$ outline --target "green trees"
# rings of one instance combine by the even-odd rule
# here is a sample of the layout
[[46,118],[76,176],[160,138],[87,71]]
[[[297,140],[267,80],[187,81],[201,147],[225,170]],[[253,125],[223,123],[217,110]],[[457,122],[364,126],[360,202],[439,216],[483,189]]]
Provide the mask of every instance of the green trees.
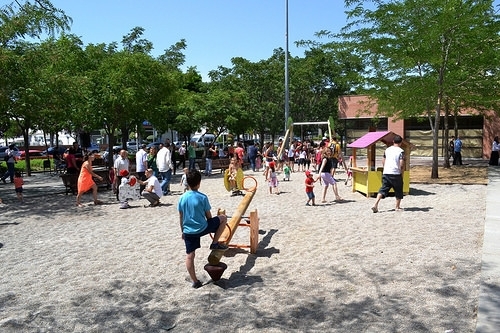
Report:
[[[122,145],[125,146],[130,131],[141,126],[143,121],[151,118],[154,113],[159,111],[164,103],[175,89],[175,85],[172,81],[165,66],[148,54],[144,53],[148,49],[132,45],[133,41],[126,36],[125,48],[119,52],[112,44],[110,47],[89,45],[86,50],[90,65],[87,71],[90,82],[89,90],[87,95],[88,103],[85,110],[87,115],[91,116],[89,124],[92,129],[103,128],[109,137],[110,143],[114,142],[116,133],[121,132]],[[138,30],[134,29],[132,34],[139,38]],[[162,118],[154,118],[158,121]]]
[[[263,137],[264,133],[269,133],[274,136],[283,132],[284,109],[284,53],[282,49],[276,49],[270,58],[253,63],[243,58],[232,58],[233,68],[220,67],[209,74],[211,79],[210,91],[219,90],[232,93],[233,107],[229,112],[240,121],[229,125],[228,129],[235,133],[253,132]],[[290,93],[290,117],[296,121],[325,121],[331,116],[337,118],[338,97],[343,94],[349,93],[353,84],[358,82],[355,66],[343,66],[348,62],[343,59],[339,62],[334,55],[336,51],[329,50],[330,45],[318,46],[308,42],[301,42],[305,46],[309,46],[304,58],[294,57],[289,57]]]
[[223,91],[218,95],[225,97],[224,109],[229,113],[227,122],[229,130],[236,134],[251,132],[258,133],[262,139],[265,132],[273,134],[282,131],[282,122],[284,111],[283,62],[279,60],[281,51],[276,50],[272,58],[253,63],[243,58],[232,58],[233,68],[220,67],[215,71],[211,71],[209,75],[212,81],[210,85],[211,93],[215,91]]
[[[47,85],[52,83],[45,80],[47,71],[43,50],[37,44],[24,42],[23,37],[37,38],[44,32],[51,34],[67,29],[71,20],[64,12],[53,7],[49,0],[37,0],[33,2],[26,1],[22,4],[17,1],[5,6],[0,9],[0,76],[2,80],[0,87],[0,118],[3,119],[1,132],[21,132],[24,138],[26,151],[28,147],[28,130],[35,127],[44,107],[47,89]],[[30,163],[28,155],[26,164],[27,171],[30,175]]]
[[440,120],[441,115],[449,115],[451,111],[473,107],[478,110],[487,109],[500,110],[496,96],[498,77],[498,47],[500,27],[498,18],[493,9],[493,1],[433,0],[375,1],[367,6],[363,0],[344,1],[349,8],[348,15],[352,21],[339,36],[351,51],[362,59],[366,69],[364,86],[368,88],[366,92],[378,100],[381,114],[403,118],[426,115],[433,133],[433,153],[432,178],[438,178],[438,155]]
[[[61,130],[76,133],[103,128],[110,137],[111,143],[119,129],[123,136],[122,141],[126,141],[129,131],[138,127],[148,118],[156,121],[159,127],[164,127],[168,117],[156,116],[173,103],[171,97],[178,88],[177,81],[178,70],[174,67],[182,57],[180,43],[171,50],[175,60],[167,63],[168,57],[161,61],[149,55],[153,44],[142,38],[143,28],[137,27],[122,39],[123,49],[118,51],[116,43],[95,45],[88,45],[84,50],[81,41],[75,36],[62,34],[58,39],[51,37],[40,43],[25,42],[22,37],[35,37],[44,32],[51,33],[68,28],[70,18],[45,0],[37,0],[32,3],[27,1],[22,5],[13,4],[3,7],[0,12],[0,74],[3,79],[0,85],[0,133],[10,132],[10,136],[24,135],[25,149],[29,147],[28,130],[41,129],[48,133],[56,133]],[[30,164],[27,158],[27,172],[30,173]]]
[[14,46],[18,40],[28,37],[33,38],[39,38],[43,33],[47,33],[53,36],[57,32],[68,30],[71,23],[72,19],[68,16],[62,10],[55,8],[49,0],[36,0],[32,1],[26,0],[21,4],[22,0],[18,0],[6,5],[0,8],[0,47]]

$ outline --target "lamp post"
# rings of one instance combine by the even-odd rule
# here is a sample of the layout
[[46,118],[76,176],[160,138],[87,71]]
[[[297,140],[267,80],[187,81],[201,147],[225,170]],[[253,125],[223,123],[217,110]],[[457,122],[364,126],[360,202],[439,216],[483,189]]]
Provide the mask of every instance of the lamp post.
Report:
[[287,122],[289,115],[289,84],[288,63],[288,55],[289,51],[288,46],[289,46],[288,35],[288,0],[285,0],[285,12],[286,10],[285,17],[286,17],[285,24],[285,79],[285,133],[287,129]]

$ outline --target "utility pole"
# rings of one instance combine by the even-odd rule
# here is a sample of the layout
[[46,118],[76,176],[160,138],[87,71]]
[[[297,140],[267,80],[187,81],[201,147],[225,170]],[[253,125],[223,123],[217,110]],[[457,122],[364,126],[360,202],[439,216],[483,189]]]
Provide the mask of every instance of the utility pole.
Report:
[[286,28],[285,37],[286,40],[285,45],[285,133],[287,129],[287,123],[289,116],[289,84],[288,63],[289,46],[288,33],[288,0],[285,0],[285,11],[286,21],[285,26],[286,24],[285,30]]

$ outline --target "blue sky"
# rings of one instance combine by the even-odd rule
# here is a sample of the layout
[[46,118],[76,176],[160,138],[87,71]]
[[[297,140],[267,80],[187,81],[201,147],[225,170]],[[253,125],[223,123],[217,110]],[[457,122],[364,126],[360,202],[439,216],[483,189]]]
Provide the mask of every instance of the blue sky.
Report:
[[[188,47],[183,53],[187,56],[184,68],[195,65],[206,81],[208,72],[220,66],[231,66],[231,57],[242,57],[254,62],[271,57],[273,50],[280,47],[285,48],[285,0],[51,0],[55,7],[64,10],[74,21],[70,32],[82,38],[84,44],[118,42],[119,46],[123,36],[129,33],[132,28],[139,26],[145,29],[144,37],[154,44],[153,56],[159,56],[166,49],[180,40],[185,39]],[[288,0],[289,50],[292,56],[303,56],[304,48],[295,48],[294,41],[313,39],[316,32],[323,30],[338,32],[347,23],[343,0]],[[13,2],[11,0],[0,0],[0,5]],[[496,5],[500,0],[495,0]]]
[[[221,66],[231,66],[230,59],[234,57],[242,57],[254,62],[271,57],[273,50],[280,47],[285,48],[285,0],[119,0],[52,0],[53,5],[63,10],[73,19],[71,33],[81,37],[85,45],[91,43],[109,43],[115,41],[120,44],[122,37],[130,32],[132,28],[139,26],[145,29],[144,37],[154,43],[153,55],[157,56],[181,39],[185,39],[187,43],[185,66],[195,66],[205,79],[207,72]],[[314,33],[322,30],[339,31],[346,23],[344,2],[340,0],[288,0],[289,50],[293,56],[303,56],[304,48],[297,49],[293,43],[298,40],[314,38]],[[1,0],[0,4],[9,1]]]

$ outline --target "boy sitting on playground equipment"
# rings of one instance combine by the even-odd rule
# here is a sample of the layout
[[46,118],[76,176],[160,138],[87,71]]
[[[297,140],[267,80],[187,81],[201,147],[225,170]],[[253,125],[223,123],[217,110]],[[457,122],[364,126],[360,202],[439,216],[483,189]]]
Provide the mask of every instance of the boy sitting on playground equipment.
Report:
[[201,247],[200,242],[201,237],[210,233],[215,233],[210,249],[215,250],[227,250],[227,245],[218,242],[219,238],[226,227],[227,217],[223,215],[212,217],[210,204],[207,196],[199,191],[201,180],[201,175],[199,171],[195,170],[189,170],[187,177],[187,182],[190,190],[184,193],[180,198],[178,203],[178,207],[182,237],[185,243],[186,251],[186,268],[192,281],[192,288],[199,288],[204,284],[196,277],[194,261],[195,257],[195,250]]

